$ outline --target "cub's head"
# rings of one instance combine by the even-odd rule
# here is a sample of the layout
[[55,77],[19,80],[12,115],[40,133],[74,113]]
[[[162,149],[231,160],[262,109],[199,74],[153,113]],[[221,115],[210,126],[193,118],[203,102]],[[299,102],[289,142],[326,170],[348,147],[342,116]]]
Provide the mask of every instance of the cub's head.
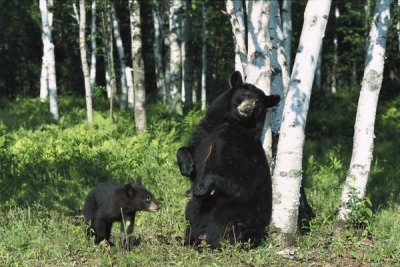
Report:
[[161,208],[161,204],[157,200],[150,191],[143,187],[140,176],[139,178],[138,176],[134,185],[129,184],[125,185],[125,193],[127,197],[129,207],[133,209],[139,211],[157,211]]
[[253,121],[258,122],[258,120],[264,120],[266,109],[275,106],[279,103],[280,99],[280,95],[274,95],[266,96],[263,91],[258,88],[252,84],[244,83],[240,71],[235,71],[231,76],[230,81],[231,87],[233,91],[231,102],[231,114],[236,120],[243,121]]

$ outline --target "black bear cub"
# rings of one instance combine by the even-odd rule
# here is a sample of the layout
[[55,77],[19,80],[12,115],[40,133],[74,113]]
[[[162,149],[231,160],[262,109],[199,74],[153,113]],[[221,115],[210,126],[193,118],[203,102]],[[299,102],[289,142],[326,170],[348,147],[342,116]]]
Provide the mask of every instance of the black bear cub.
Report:
[[141,178],[137,177],[134,185],[129,184],[123,185],[111,182],[107,182],[100,184],[93,188],[91,192],[87,196],[84,207],[84,216],[86,221],[91,223],[88,232],[88,236],[94,232],[96,245],[105,239],[112,246],[114,246],[110,239],[112,224],[117,221],[121,222],[121,246],[126,249],[130,249],[133,241],[133,233],[135,216],[137,211],[157,211],[162,207],[150,191],[144,188],[141,182]]

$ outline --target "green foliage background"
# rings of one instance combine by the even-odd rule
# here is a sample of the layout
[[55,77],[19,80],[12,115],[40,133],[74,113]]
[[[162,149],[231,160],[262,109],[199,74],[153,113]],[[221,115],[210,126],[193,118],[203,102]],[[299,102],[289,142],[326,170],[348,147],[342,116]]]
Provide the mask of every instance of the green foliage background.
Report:
[[[184,208],[187,200],[184,194],[189,185],[187,178],[181,176],[175,162],[175,150],[187,141],[192,130],[203,114],[195,108],[181,118],[170,117],[161,103],[148,106],[149,130],[141,134],[136,133],[132,117],[123,112],[116,112],[114,122],[109,121],[107,108],[95,112],[94,123],[91,127],[86,124],[84,105],[74,98],[60,98],[60,107],[66,111],[58,124],[52,124],[47,109],[47,104],[34,99],[22,99],[16,102],[9,102],[3,99],[0,111],[0,197],[2,222],[0,226],[0,265],[58,266],[62,265],[91,266],[96,265],[171,266],[268,266],[324,264],[343,265],[365,264],[390,265],[400,262],[399,186],[397,182],[399,158],[396,150],[400,142],[394,137],[400,134],[399,122],[400,110],[394,108],[400,104],[400,98],[381,103],[377,117],[375,151],[372,171],[367,191],[372,206],[363,206],[354,217],[356,228],[348,226],[339,232],[334,220],[352,149],[352,130],[356,108],[355,104],[356,95],[345,95],[327,96],[315,93],[312,100],[307,128],[307,137],[304,156],[304,174],[307,195],[316,214],[309,233],[298,237],[298,250],[287,258],[276,255],[279,249],[271,246],[268,241],[263,246],[252,250],[226,245],[221,250],[198,253],[191,248],[183,247],[181,238],[185,230]],[[109,249],[104,243],[97,247],[85,235],[86,226],[82,216],[82,208],[86,195],[93,186],[102,181],[111,180],[123,183],[133,182],[137,175],[143,176],[144,185],[150,189],[162,203],[163,207],[159,213],[140,213],[136,220],[135,236],[141,236],[141,243],[130,252],[124,252],[116,248]],[[118,227],[114,227],[113,236],[117,241],[119,234]]]

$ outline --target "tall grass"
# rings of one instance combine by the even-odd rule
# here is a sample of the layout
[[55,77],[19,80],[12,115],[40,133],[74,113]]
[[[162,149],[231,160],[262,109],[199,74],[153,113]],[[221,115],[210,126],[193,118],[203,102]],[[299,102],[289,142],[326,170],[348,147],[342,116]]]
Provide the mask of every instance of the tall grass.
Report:
[[[186,199],[184,192],[188,189],[189,181],[179,173],[175,160],[176,149],[187,141],[192,130],[203,114],[195,108],[182,118],[170,116],[161,104],[148,106],[149,130],[140,134],[135,132],[134,121],[131,114],[116,111],[113,121],[109,120],[106,105],[98,105],[105,108],[94,112],[94,124],[90,127],[85,121],[84,103],[68,97],[60,98],[61,121],[53,124],[47,111],[47,104],[33,99],[21,99],[16,102],[1,101],[0,121],[0,211],[2,219],[0,225],[0,265],[9,266],[127,266],[230,266],[339,265],[369,264],[384,265],[399,264],[400,258],[399,185],[398,181],[400,160],[396,149],[400,143],[394,136],[400,136],[400,121],[399,98],[384,102],[380,107],[377,118],[374,161],[367,192],[373,206],[373,214],[368,225],[368,232],[349,227],[342,232],[337,232],[334,217],[339,204],[339,197],[350,159],[352,146],[352,131],[356,109],[353,96],[346,95],[331,97],[316,94],[312,99],[307,128],[307,137],[304,155],[304,176],[307,196],[317,215],[311,223],[311,233],[298,237],[298,251],[283,258],[277,255],[278,248],[271,247],[268,242],[258,248],[250,250],[237,246],[224,245],[221,250],[198,253],[192,249],[182,246],[182,238],[186,224],[184,214]],[[128,253],[101,243],[98,247],[85,237],[86,226],[82,216],[82,207],[86,195],[93,186],[102,181],[111,180],[123,183],[133,182],[136,176],[142,176],[144,185],[151,190],[162,203],[162,210],[157,213],[138,213],[135,224],[135,236],[142,238],[140,244]],[[119,228],[114,227],[113,238],[118,240]]]

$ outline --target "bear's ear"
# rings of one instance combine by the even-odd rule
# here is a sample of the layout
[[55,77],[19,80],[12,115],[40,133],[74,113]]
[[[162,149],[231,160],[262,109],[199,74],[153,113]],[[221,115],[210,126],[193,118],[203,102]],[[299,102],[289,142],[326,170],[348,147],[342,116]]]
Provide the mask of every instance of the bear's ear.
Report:
[[126,195],[129,196],[133,196],[135,194],[135,190],[131,184],[126,184],[124,187]]
[[266,106],[267,108],[276,106],[276,104],[277,106],[280,100],[280,96],[278,95],[269,95],[271,96],[266,96]]
[[241,73],[238,71],[234,71],[236,72],[233,72],[230,78],[230,84],[231,88],[235,88],[241,86],[243,83],[243,81]]
[[135,186],[142,186],[142,181],[140,176],[138,176],[136,177]]

